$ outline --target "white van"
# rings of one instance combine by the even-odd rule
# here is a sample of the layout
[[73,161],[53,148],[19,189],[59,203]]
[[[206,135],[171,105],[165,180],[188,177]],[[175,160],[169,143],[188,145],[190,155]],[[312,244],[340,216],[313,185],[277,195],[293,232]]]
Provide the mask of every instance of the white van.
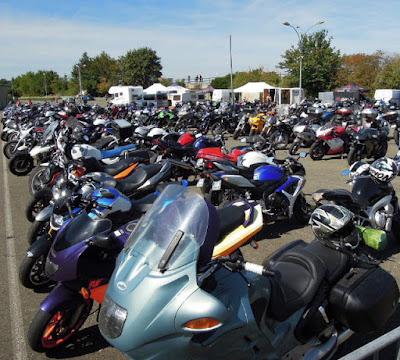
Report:
[[184,92],[182,93],[170,93],[168,94],[168,98],[171,103],[172,106],[176,106],[176,104],[181,103],[179,104],[185,103],[190,101],[195,103],[198,102],[204,102],[205,100],[205,95],[204,93],[196,92]]
[[400,106],[400,90],[398,89],[377,89],[374,95],[374,99],[377,101],[381,100],[385,101],[386,104],[388,104],[390,100],[395,100],[398,106]]
[[110,101],[111,104],[116,105],[127,105],[131,104],[138,99],[138,97],[142,95],[143,91],[143,87],[141,86],[111,86],[108,92],[113,97]]

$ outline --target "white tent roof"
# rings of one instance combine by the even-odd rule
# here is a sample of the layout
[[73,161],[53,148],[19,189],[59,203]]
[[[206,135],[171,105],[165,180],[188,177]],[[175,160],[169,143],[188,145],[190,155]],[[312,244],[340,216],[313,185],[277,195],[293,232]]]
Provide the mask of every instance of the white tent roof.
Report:
[[264,89],[274,89],[276,88],[264,82],[248,82],[248,83],[238,88],[234,89],[235,94],[236,93],[260,93],[264,91]]
[[173,84],[167,87],[167,89],[168,92],[173,92],[180,93],[189,92],[190,90],[177,84]]
[[147,88],[143,90],[144,93],[151,94],[155,94],[158,92],[168,92],[167,87],[166,87],[160,83],[154,83],[154,84]]

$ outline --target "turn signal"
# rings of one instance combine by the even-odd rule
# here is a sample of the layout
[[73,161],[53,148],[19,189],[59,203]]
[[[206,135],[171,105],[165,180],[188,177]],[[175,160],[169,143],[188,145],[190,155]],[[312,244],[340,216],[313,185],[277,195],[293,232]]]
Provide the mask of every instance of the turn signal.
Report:
[[200,318],[198,319],[192,320],[184,324],[185,327],[190,329],[199,330],[209,329],[217,327],[222,324],[216,319],[212,318]]

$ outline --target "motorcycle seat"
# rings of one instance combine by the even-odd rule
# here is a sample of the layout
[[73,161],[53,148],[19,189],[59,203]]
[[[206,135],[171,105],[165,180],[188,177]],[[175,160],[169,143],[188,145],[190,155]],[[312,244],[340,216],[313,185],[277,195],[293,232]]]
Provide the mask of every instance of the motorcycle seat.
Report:
[[133,144],[128,144],[128,145],[116,147],[115,149],[107,150],[101,150],[102,159],[103,158],[109,158],[113,157],[120,156],[123,151],[125,151],[133,149],[137,147],[137,145]]
[[218,215],[220,222],[220,228],[218,238],[216,245],[219,244],[224,237],[238,227],[244,223],[245,219],[245,211],[243,208],[236,206],[228,206],[217,210]]
[[271,280],[272,288],[269,306],[267,310],[268,315],[279,321],[283,321],[297,311],[311,302],[318,291],[319,291],[324,280],[331,284],[335,283],[348,269],[349,259],[347,255],[326,246],[316,240],[309,244],[301,240],[298,240],[281,249],[266,260],[265,264],[267,268],[273,271],[275,275]]
[[150,164],[138,167],[133,173],[133,174],[117,182],[116,189],[125,194],[129,194],[133,192],[143,184],[149,179],[158,173],[162,169],[162,164]]
[[111,164],[103,165],[100,161],[93,157],[89,158],[82,159],[82,166],[86,168],[86,172],[103,172],[109,175],[113,176],[119,173],[124,170],[131,165],[137,162],[142,162],[143,158],[138,157],[123,159],[117,162]]

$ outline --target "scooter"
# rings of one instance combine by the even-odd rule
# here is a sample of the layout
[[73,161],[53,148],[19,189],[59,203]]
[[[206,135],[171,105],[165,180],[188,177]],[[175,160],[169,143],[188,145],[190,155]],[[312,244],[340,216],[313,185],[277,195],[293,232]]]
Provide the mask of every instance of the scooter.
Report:
[[337,348],[355,332],[366,333],[380,329],[395,311],[399,297],[399,289],[393,276],[375,264],[371,265],[357,254],[357,250],[342,252],[316,241],[308,244],[301,239],[288,244],[260,265],[248,262],[236,254],[211,260],[213,247],[218,238],[219,228],[217,211],[199,195],[187,189],[178,191],[171,189],[164,192],[131,235],[117,259],[116,267],[110,280],[99,315],[100,332],[110,344],[131,359],[139,360],[143,359],[164,360],[173,355],[177,360],[236,359],[332,359]]
[[[89,316],[94,300],[102,305],[109,278],[113,271],[116,257],[131,233],[137,231],[139,224],[147,223],[148,219],[144,216],[140,221],[134,220],[111,233],[111,221],[107,219],[95,219],[84,212],[62,227],[52,246],[46,261],[46,273],[51,279],[59,281],[57,285],[41,304],[38,312],[32,322],[28,331],[28,342],[32,349],[39,352],[49,350],[66,343],[69,338],[75,334]],[[262,229],[262,216],[260,208],[255,203],[239,202],[220,211],[220,216],[224,219],[221,224],[219,236],[220,241],[210,250],[213,257],[221,257],[234,252],[240,253],[239,247],[250,240],[257,233]],[[168,185],[162,194],[173,192],[176,188],[180,189],[185,188],[179,185]],[[157,199],[153,204],[157,210],[160,203]]]

